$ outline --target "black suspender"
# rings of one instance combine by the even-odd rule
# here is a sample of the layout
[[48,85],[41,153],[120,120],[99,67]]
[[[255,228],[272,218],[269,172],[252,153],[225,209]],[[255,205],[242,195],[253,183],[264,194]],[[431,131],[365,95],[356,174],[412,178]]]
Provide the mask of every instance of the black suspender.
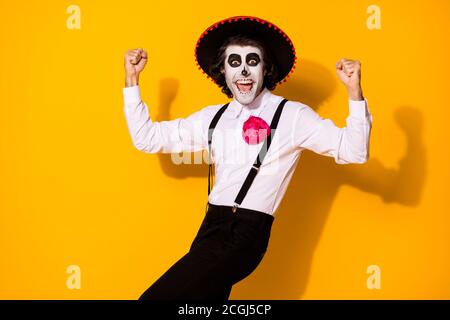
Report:
[[[270,133],[265,140],[263,145],[239,192],[236,198],[232,210],[234,214],[238,207],[242,202],[250,187],[253,182],[266,155],[272,141],[272,138],[275,133],[283,108],[288,99],[283,99],[278,106],[270,125]],[[230,103],[227,103],[219,109],[219,110],[213,118],[209,127],[208,134],[209,165],[208,182],[208,196],[210,193],[210,177],[212,169],[211,159],[210,155],[211,149],[212,135],[215,128],[221,116]]]
[[208,132],[208,156],[209,162],[208,160],[209,165],[208,180],[208,197],[210,193],[210,177],[212,169],[211,158],[211,149],[212,135],[215,128],[221,116],[226,109],[228,107],[229,103],[227,103],[220,108],[213,118],[210,124]]

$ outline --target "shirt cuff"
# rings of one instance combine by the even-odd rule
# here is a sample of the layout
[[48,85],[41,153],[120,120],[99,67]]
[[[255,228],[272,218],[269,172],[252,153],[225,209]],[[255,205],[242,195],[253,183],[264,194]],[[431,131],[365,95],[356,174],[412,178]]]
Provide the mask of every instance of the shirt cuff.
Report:
[[135,86],[128,87],[124,87],[123,89],[123,92],[124,102],[126,105],[129,104],[133,104],[141,102],[140,90],[138,85]]
[[370,117],[370,112],[368,108],[368,103],[367,99],[364,98],[364,100],[357,101],[349,99],[349,112],[352,117],[360,119],[365,119]]

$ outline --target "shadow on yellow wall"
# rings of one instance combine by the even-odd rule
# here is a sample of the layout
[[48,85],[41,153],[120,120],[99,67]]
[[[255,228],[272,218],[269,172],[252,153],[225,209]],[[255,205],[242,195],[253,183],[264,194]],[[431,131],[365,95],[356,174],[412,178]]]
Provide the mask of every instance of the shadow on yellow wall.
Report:
[[[298,299],[304,292],[307,285],[313,255],[337,192],[342,185],[349,185],[360,190],[377,195],[387,202],[397,203],[407,206],[418,206],[426,174],[427,161],[425,148],[422,141],[423,117],[419,110],[409,106],[399,106],[394,113],[395,120],[408,139],[406,153],[401,160],[397,169],[387,168],[377,159],[371,158],[365,165],[337,165],[332,158],[317,155],[308,151],[302,153],[300,169],[294,174],[286,194],[277,212],[268,251],[263,261],[254,273],[233,288],[230,299]],[[274,92],[291,100],[300,101],[314,108],[322,104],[332,93],[335,87],[335,81],[330,72],[315,62],[303,60],[301,77],[292,79]],[[183,166],[173,164],[170,154],[159,154],[161,168],[166,175],[178,179],[190,177],[207,177],[207,164]],[[170,119],[170,107],[177,94],[179,83],[177,79],[162,79],[160,83],[159,106],[158,110],[162,110],[154,119],[158,121]]]

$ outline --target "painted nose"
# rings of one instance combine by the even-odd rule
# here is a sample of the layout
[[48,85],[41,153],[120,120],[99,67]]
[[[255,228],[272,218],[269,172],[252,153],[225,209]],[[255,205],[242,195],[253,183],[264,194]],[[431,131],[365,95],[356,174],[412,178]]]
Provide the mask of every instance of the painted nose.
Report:
[[243,76],[247,76],[248,75],[248,71],[245,69],[243,69],[241,73],[242,73]]

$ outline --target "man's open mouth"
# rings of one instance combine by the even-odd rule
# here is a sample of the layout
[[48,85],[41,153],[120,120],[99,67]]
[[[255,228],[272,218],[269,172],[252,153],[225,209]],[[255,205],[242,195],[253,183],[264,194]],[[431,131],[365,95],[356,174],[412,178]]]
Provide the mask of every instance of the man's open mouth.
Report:
[[253,80],[249,79],[239,79],[241,80],[237,80],[235,83],[238,89],[241,94],[246,94],[250,93],[253,86]]

